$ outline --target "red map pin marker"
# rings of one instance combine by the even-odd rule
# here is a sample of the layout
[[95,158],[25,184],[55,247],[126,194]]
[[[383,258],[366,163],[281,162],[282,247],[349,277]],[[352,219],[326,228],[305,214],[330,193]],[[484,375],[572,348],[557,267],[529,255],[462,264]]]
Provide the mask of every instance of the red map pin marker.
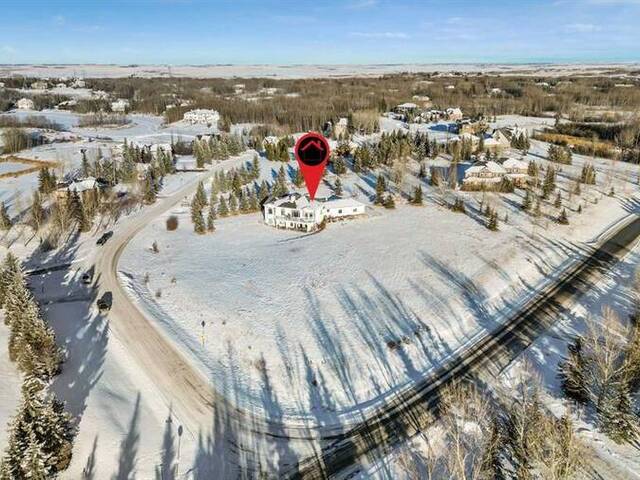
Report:
[[329,144],[325,137],[316,132],[309,132],[298,139],[295,145],[294,152],[311,200],[315,198],[316,191],[330,155],[330,149]]

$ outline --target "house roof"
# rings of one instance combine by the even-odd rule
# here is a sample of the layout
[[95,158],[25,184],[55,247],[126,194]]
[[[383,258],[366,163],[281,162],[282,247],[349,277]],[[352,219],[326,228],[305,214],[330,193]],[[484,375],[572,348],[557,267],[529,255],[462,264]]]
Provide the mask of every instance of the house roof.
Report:
[[410,102],[406,102],[397,106],[396,108],[405,109],[415,109],[419,107],[414,103]]
[[338,198],[340,199],[335,199],[324,202],[324,206],[328,209],[343,208],[355,208],[363,206],[364,204],[356,200],[351,198],[346,198],[342,199]]
[[525,170],[528,169],[528,164],[520,160],[514,158],[510,158],[506,160],[505,160],[502,165],[505,168],[514,168],[521,169]]
[[475,165],[466,170],[465,175],[484,172],[488,172],[498,174],[506,174],[506,170],[504,167],[493,161],[487,162],[482,162]]

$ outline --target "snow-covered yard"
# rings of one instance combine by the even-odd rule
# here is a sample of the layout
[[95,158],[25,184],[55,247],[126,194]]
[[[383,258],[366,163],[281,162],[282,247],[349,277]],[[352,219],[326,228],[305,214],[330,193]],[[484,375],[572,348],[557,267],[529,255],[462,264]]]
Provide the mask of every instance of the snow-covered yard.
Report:
[[[218,388],[235,398],[241,407],[329,425],[348,422],[386,396],[422,376],[479,333],[494,328],[522,297],[584,253],[584,242],[591,242],[634,208],[623,196],[607,197],[591,189],[565,203],[569,210],[582,203],[584,214],[571,213],[569,227],[554,223],[555,208],[546,206],[547,215],[536,221],[521,212],[522,191],[506,195],[486,195],[501,215],[510,217],[497,233],[488,231],[476,207],[482,193],[463,193],[469,214],[456,214],[432,201],[437,195],[433,188],[424,186],[427,200],[423,208],[403,204],[393,211],[371,206],[365,219],[329,225],[326,231],[313,235],[274,230],[264,225],[260,213],[218,220],[216,233],[199,237],[193,233],[187,206],[179,207],[166,215],[178,215],[180,227],[176,232],[166,232],[165,217],[156,220],[129,243],[119,265],[122,280],[136,300]],[[632,167],[598,160],[600,191],[605,191],[611,178],[619,195],[632,193],[636,176]],[[362,200],[373,194],[375,177],[350,174],[342,180],[347,192],[359,192]],[[566,199],[582,164],[590,159],[574,155],[574,166],[564,166],[558,181]],[[545,164],[546,145],[534,142],[530,157]],[[274,175],[279,165],[263,161],[262,176]],[[274,395],[267,403],[264,396],[265,380]],[[150,247],[156,240],[160,253],[153,253]]]

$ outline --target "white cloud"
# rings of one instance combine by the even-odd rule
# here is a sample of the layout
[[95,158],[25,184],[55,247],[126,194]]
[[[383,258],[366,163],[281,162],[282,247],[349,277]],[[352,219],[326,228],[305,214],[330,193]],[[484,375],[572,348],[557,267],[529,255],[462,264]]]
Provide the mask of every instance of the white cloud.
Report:
[[406,33],[400,32],[350,32],[350,35],[354,37],[367,38],[393,39],[407,39],[410,37]]
[[17,50],[13,47],[9,45],[3,45],[0,49],[1,52],[7,55],[11,56],[16,54],[17,52]]
[[592,33],[597,32],[602,30],[602,27],[599,25],[588,23],[574,23],[565,25],[565,30],[570,32],[581,33]]
[[66,22],[66,18],[62,15],[55,15],[52,19],[53,23],[57,26],[61,26],[65,24]]

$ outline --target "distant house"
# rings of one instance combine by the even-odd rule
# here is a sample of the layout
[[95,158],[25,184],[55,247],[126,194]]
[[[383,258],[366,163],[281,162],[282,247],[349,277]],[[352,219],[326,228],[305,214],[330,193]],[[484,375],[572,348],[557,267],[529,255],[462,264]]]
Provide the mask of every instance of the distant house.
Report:
[[121,113],[125,113],[129,107],[130,105],[129,100],[125,99],[117,99],[116,101],[112,102],[111,103],[111,110],[114,112]]
[[71,87],[74,88],[85,88],[86,85],[84,80],[80,79],[76,79],[72,82]]
[[292,193],[277,199],[267,199],[263,206],[264,220],[266,224],[274,227],[309,232],[316,231],[323,222],[363,215],[367,212],[365,205],[353,199],[310,200],[308,194]]
[[344,117],[343,117],[339,119],[334,128],[334,135],[339,138],[347,134],[348,128],[348,119]]
[[495,129],[492,134],[480,134],[484,136],[483,137],[484,146],[485,150],[492,152],[497,154],[510,147],[510,139],[501,130]]
[[528,163],[513,158],[509,158],[501,164],[493,161],[484,162],[480,162],[467,169],[463,181],[463,187],[480,187],[485,186],[489,187],[498,185],[504,179],[508,179],[516,185],[521,186],[525,185],[529,180],[528,169]]
[[445,89],[450,90],[454,90],[456,88],[455,85],[450,84],[452,85],[447,85],[445,88]]
[[410,102],[407,102],[400,104],[395,107],[395,111],[399,112],[400,113],[409,113],[413,112],[418,109],[418,105],[414,103]]
[[16,103],[17,108],[21,110],[33,110],[35,107],[33,100],[26,98],[20,98]]
[[176,171],[192,171],[199,170],[197,166],[197,160],[192,156],[182,156],[177,158],[175,163],[175,167]]
[[481,162],[474,165],[465,171],[465,176],[463,180],[463,184],[492,183],[497,183],[501,182],[507,172],[503,166],[493,161],[489,161],[487,162]]
[[279,92],[280,89],[275,87],[264,87],[259,90],[260,95],[261,94],[266,95],[274,95]]
[[240,83],[238,84],[233,85],[235,95],[236,94],[240,94],[244,93],[245,89],[245,84]]
[[487,128],[487,124],[482,120],[474,120],[467,118],[456,120],[454,127],[455,133],[460,134],[470,133],[471,134],[476,134],[483,133]]
[[186,112],[183,117],[184,121],[185,121],[191,124],[199,124],[213,126],[217,126],[220,116],[218,112],[214,110],[208,109],[197,109]]
[[463,113],[461,109],[459,108],[447,108],[445,111],[446,117],[448,120],[453,121],[462,120],[463,118]]
[[55,192],[56,198],[59,200],[65,201],[69,194],[77,193],[81,195],[85,192],[95,190],[102,190],[108,188],[108,184],[106,181],[92,177],[87,177],[83,179],[79,179],[69,182],[64,182],[58,183],[58,186]]
[[490,88],[489,94],[492,96],[497,96],[501,94],[502,92],[503,91],[499,88],[492,88],[491,90]]
[[43,81],[35,81],[37,82],[33,82],[30,86],[31,89],[36,90],[45,90],[49,87],[48,86],[47,82]]

